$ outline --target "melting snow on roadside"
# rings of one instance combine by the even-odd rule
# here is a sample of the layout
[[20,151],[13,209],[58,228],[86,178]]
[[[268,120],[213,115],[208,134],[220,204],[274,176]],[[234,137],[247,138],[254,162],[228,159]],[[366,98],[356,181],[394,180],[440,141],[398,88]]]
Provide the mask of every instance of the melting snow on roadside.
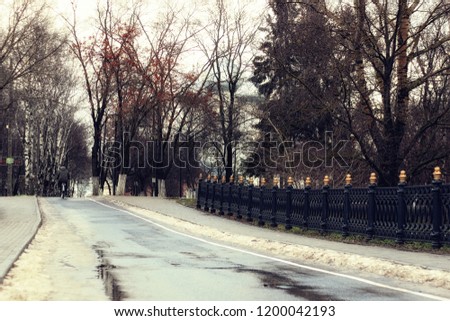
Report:
[[39,230],[35,238],[10,271],[0,286],[0,300],[69,300],[73,301],[86,300],[109,300],[105,294],[103,284],[97,275],[96,267],[99,263],[95,252],[89,245],[84,242],[82,237],[76,234],[66,221],[53,211],[51,207],[44,201],[40,204],[44,213],[43,225]]

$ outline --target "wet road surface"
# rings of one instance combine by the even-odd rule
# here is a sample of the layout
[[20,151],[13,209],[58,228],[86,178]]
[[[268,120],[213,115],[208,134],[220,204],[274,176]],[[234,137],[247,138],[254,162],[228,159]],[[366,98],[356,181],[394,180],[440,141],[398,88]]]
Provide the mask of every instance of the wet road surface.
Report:
[[81,235],[99,255],[99,276],[105,279],[108,294],[114,300],[252,300],[271,301],[312,300],[316,301],[333,300],[426,300],[426,298],[407,292],[377,286],[331,273],[324,273],[319,270],[307,269],[262,255],[256,255],[226,246],[188,236],[135,216],[128,212],[105,206],[89,200],[61,200],[56,198],[47,200],[72,225],[74,233]]

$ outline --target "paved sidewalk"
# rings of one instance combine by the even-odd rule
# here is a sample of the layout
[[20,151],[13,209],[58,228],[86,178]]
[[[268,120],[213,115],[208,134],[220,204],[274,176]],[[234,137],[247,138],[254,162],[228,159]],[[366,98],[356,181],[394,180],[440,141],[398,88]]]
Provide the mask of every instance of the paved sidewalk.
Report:
[[366,257],[379,259],[397,263],[408,266],[414,266],[430,270],[438,270],[450,272],[450,256],[446,255],[429,253],[420,253],[387,248],[377,246],[349,244],[318,239],[258,227],[242,223],[222,217],[193,209],[180,205],[174,200],[168,200],[157,198],[124,196],[122,197],[116,196],[114,197],[104,197],[105,200],[115,200],[162,214],[201,225],[215,227],[224,232],[231,232],[235,234],[248,235],[265,239],[306,246],[319,249],[331,250],[343,253],[360,255]]
[[2,283],[3,279],[19,256],[32,240],[38,229],[41,223],[41,218],[36,198],[32,196],[19,196],[15,197],[0,197],[0,283]]

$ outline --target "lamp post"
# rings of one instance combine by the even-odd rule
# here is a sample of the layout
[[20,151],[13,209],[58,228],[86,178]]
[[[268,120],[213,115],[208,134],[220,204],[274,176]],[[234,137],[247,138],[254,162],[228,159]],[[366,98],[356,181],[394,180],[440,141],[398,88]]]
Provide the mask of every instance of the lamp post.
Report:
[[13,162],[14,164],[12,153],[13,155],[11,129],[9,125],[9,124],[6,125],[7,133],[7,145],[8,143],[7,152],[8,156],[7,157],[7,180],[6,184],[7,188],[7,196],[12,196],[13,194]]
[[432,231],[431,235],[432,243],[432,249],[438,249],[442,247],[442,222],[443,212],[441,191],[442,185],[442,175],[440,167],[435,167],[433,174],[433,180],[432,185],[433,183],[432,192],[433,201],[432,224]]

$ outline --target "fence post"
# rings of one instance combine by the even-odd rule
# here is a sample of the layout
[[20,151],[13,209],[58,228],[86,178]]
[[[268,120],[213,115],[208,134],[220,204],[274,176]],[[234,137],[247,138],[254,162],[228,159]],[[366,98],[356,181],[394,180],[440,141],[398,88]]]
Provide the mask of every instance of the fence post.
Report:
[[305,181],[304,198],[304,202],[303,221],[303,227],[306,228],[308,227],[308,222],[310,210],[310,206],[309,193],[311,189],[311,178],[309,177],[307,177]]
[[323,234],[326,232],[327,228],[327,224],[329,213],[328,192],[330,187],[329,184],[330,180],[328,176],[325,176],[323,181],[322,196],[322,213],[320,225],[321,227],[321,233]]
[[203,178],[201,173],[200,173],[198,182],[197,193],[197,201],[196,208],[199,209],[201,208],[200,196],[201,194],[201,183],[203,182]]
[[368,193],[368,218],[366,231],[367,237],[368,240],[372,239],[374,234],[374,225],[376,206],[375,197],[377,182],[377,178],[376,173],[371,173],[370,179],[370,183]]
[[249,180],[248,193],[247,212],[246,214],[247,218],[246,220],[249,222],[253,221],[252,217],[253,199],[253,185],[254,181],[252,176]]
[[241,207],[242,201],[242,192],[243,180],[243,176],[239,176],[238,187],[238,196],[237,213],[237,218],[240,219],[242,218],[242,215],[240,207]]
[[266,183],[266,180],[263,176],[261,179],[261,184],[259,192],[260,192],[259,212],[258,219],[258,224],[259,226],[263,226],[265,224],[263,219],[263,215],[264,205],[265,204],[263,196],[264,196],[264,192]]
[[213,176],[213,181],[211,186],[212,190],[212,199],[210,211],[211,213],[215,213],[216,211],[215,205],[216,195],[215,195],[216,193],[217,179],[218,181],[217,176]]
[[292,196],[293,184],[294,182],[292,177],[289,177],[288,180],[288,185],[286,189],[286,222],[285,229],[288,230],[292,229],[291,219],[292,213]]
[[344,208],[343,219],[342,232],[342,236],[345,237],[349,236],[349,231],[348,233],[349,227],[349,219],[351,208],[350,195],[350,191],[352,187],[351,182],[352,184],[352,179],[350,174],[346,174],[346,180],[345,178],[346,184],[344,188]]
[[228,206],[227,215],[231,216],[233,215],[231,206],[232,206],[233,197],[232,196],[233,193],[234,177],[232,174],[230,177],[229,184],[228,189],[229,187],[228,200]]
[[205,202],[204,211],[209,211],[208,202],[208,197],[210,186],[210,184],[211,176],[208,174],[206,182],[206,191]]
[[219,215],[224,215],[223,202],[224,204],[224,188],[226,181],[226,177],[224,176],[222,176],[220,187],[220,204]]
[[443,217],[442,208],[441,187],[442,183],[441,179],[442,175],[439,167],[435,167],[433,174],[433,179],[432,183],[433,185],[432,189],[433,201],[433,217],[432,219],[433,227],[431,235],[432,243],[432,249],[438,249],[442,247],[442,215]]
[[396,242],[398,244],[404,244],[404,235],[406,212],[406,206],[404,196],[404,188],[406,185],[406,180],[407,178],[406,173],[403,169],[400,173],[397,194],[397,219]]
[[278,184],[278,180],[275,176],[273,179],[272,198],[271,218],[271,227],[276,227],[277,225],[276,221],[277,203],[277,194]]

